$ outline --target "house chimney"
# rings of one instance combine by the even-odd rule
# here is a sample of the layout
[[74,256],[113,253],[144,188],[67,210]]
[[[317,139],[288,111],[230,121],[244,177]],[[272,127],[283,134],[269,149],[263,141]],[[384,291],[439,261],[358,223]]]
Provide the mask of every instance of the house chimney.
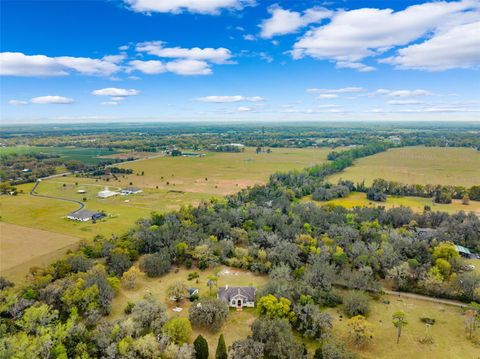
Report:
[[225,289],[228,290],[228,285],[225,285]]

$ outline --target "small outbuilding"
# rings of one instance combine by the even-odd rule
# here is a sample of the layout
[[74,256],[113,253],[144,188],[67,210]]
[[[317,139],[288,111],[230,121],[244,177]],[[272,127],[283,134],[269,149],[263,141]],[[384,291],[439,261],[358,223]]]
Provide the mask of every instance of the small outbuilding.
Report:
[[256,288],[251,286],[245,287],[231,287],[227,286],[219,288],[217,298],[229,305],[229,307],[240,309],[244,307],[255,307],[255,296]]
[[459,245],[455,245],[456,250],[457,250],[462,257],[467,258],[473,258],[473,253],[467,248],[463,246]]
[[129,195],[141,193],[142,191],[141,189],[134,187],[127,187],[123,189],[120,192],[121,195]]
[[193,288],[188,288],[189,298],[191,298],[199,295],[199,289],[197,288],[191,287]]
[[110,191],[108,187],[105,187],[103,191],[98,192],[97,197],[102,198],[107,198],[118,195],[119,194],[118,192]]
[[104,213],[86,210],[78,210],[67,215],[68,219],[77,221],[86,222],[90,220],[95,221],[104,217],[106,217]]

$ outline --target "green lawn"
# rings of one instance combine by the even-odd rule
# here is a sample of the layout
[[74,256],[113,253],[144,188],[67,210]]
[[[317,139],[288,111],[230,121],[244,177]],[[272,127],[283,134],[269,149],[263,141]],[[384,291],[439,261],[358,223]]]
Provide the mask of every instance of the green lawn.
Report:
[[348,168],[344,171],[329,177],[330,182],[336,183],[341,178],[359,182],[364,181],[369,186],[375,178],[379,178],[412,184],[434,184],[471,186],[480,184],[480,152],[470,148],[457,148],[423,147],[412,147],[396,148],[371,156],[356,160],[354,166]]
[[[187,286],[198,288],[201,297],[206,297],[210,296],[210,291],[207,285],[208,277],[217,273],[219,278],[218,283],[218,287],[227,285],[234,286],[254,286],[259,288],[267,282],[267,276],[254,274],[240,269],[223,266],[219,266],[215,268],[202,271],[195,269],[187,269],[183,267],[179,268],[177,273],[174,269],[170,273],[158,278],[149,278],[144,275],[139,279],[137,288],[133,290],[121,289],[120,293],[113,299],[112,306],[112,312],[109,317],[111,320],[120,318],[124,315],[123,310],[129,301],[135,302],[143,298],[145,294],[150,293],[154,295],[162,301],[166,306],[169,317],[181,316],[182,317],[188,317],[188,312],[191,302],[187,300],[182,301],[178,306],[184,309],[179,313],[172,311],[176,304],[167,298],[167,290],[170,285],[177,281],[184,282]],[[218,336],[222,333],[224,334],[227,347],[232,344],[234,340],[246,338],[250,333],[250,326],[257,317],[256,309],[248,308],[240,312],[231,309],[227,322],[218,332],[214,333],[202,329],[194,328],[192,340],[199,334],[205,337],[209,344],[210,352],[214,352],[217,344]],[[200,277],[188,282],[188,274],[196,271]],[[211,296],[215,296],[217,288],[213,288]]]
[[[388,196],[386,202],[376,202],[368,200],[365,193],[357,192],[351,192],[348,197],[335,199],[328,201],[312,201],[320,205],[328,204],[332,204],[349,208],[367,206],[382,206],[386,208],[392,208],[402,206],[409,207],[416,212],[421,212],[424,210],[424,206],[430,206],[432,211],[441,211],[449,213],[455,213],[463,210],[467,212],[471,211],[480,214],[480,201],[470,201],[470,205],[463,205],[460,200],[455,200],[450,204],[440,204],[434,203],[432,199],[419,197],[400,197]],[[311,200],[311,196],[307,196],[302,201],[311,201]]]
[[[372,345],[363,349],[356,349],[350,345],[351,349],[356,351],[364,358],[376,358],[403,359],[407,358],[424,359],[440,358],[445,359],[478,359],[480,355],[480,348],[469,341],[464,330],[464,317],[462,309],[455,307],[415,299],[392,296],[383,296],[383,300],[388,300],[391,304],[385,304],[381,301],[371,301],[371,312],[367,319],[373,325],[374,335],[374,340]],[[344,342],[348,342],[346,318],[341,311],[341,307],[327,310],[334,318],[333,326],[335,335]],[[396,344],[396,330],[391,321],[392,314],[399,310],[404,311],[407,316],[408,325],[404,328],[399,345]],[[427,332],[433,337],[434,343],[430,345],[419,343],[418,338]],[[436,322],[430,329],[426,329],[425,324],[420,321],[421,317],[435,318]]]
[[0,156],[13,153],[20,154],[35,153],[59,155],[63,159],[67,161],[74,160],[82,162],[86,164],[96,164],[102,161],[106,161],[98,156],[105,156],[114,154],[120,152],[116,150],[110,150],[106,148],[94,148],[72,147],[49,147],[27,146],[16,146],[14,147],[4,147],[0,148]]

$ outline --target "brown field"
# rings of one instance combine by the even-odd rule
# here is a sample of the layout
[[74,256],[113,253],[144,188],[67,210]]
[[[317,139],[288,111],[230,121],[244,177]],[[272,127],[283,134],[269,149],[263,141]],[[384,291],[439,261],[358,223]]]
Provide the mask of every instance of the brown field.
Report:
[[41,230],[0,222],[0,274],[14,281],[21,280],[26,274],[30,267],[46,265],[50,263],[54,260],[64,255],[67,250],[75,247],[78,242],[77,237]]

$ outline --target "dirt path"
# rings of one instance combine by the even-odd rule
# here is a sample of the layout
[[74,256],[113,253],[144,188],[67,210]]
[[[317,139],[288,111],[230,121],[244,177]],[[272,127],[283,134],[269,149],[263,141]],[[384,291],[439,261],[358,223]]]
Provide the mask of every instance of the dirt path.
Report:
[[443,299],[430,297],[413,293],[399,292],[388,290],[384,290],[385,293],[391,295],[402,297],[417,299],[442,304],[460,307],[463,308],[468,308],[469,306],[468,304],[453,300]]

